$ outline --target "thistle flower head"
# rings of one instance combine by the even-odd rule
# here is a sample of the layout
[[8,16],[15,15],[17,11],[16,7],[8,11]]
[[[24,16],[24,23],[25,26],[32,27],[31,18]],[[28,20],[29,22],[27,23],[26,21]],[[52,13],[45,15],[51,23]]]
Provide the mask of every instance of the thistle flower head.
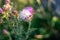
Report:
[[20,18],[26,21],[26,20],[30,20],[31,19],[33,14],[34,14],[34,9],[31,7],[27,7],[23,9],[20,13]]
[[18,15],[18,11],[15,9],[10,11],[12,11],[13,16],[17,16]]
[[4,0],[5,4],[10,4],[10,0]]
[[3,11],[2,7],[1,9],[0,7],[0,13],[4,12]]
[[6,5],[2,5],[4,6],[2,7],[4,11],[9,11],[11,7],[9,4],[4,4]]
[[9,34],[9,32],[5,29],[1,30],[3,31],[3,34]]
[[29,6],[24,9],[28,10],[32,15],[34,13],[34,9],[31,7]]

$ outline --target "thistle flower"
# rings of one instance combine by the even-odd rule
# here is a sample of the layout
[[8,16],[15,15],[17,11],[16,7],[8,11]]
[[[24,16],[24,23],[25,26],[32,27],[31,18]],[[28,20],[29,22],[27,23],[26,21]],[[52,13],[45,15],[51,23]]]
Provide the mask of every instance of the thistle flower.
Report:
[[28,10],[32,15],[34,13],[34,9],[31,7],[27,7],[24,9]]
[[3,11],[2,7],[1,9],[0,7],[0,13],[4,12]]
[[13,16],[17,16],[18,15],[18,11],[16,10],[12,10],[12,14]]
[[10,4],[10,0],[4,0],[5,4]]
[[34,9],[31,7],[27,7],[23,9],[20,13],[20,18],[23,20],[28,21],[26,22],[30,21],[34,13]]
[[4,11],[9,11],[11,7],[10,4],[4,4],[6,5],[2,5],[4,6],[2,7]]
[[1,30],[3,31],[3,34],[9,34],[9,32],[5,29]]

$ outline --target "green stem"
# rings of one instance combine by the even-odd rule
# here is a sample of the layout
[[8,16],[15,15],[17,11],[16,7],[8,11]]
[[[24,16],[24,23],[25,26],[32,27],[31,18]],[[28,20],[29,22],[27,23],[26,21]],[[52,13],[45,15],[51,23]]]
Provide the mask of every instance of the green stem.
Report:
[[9,40],[12,40],[11,36],[9,34]]
[[51,26],[51,33],[54,28],[55,23],[52,21]]
[[30,30],[31,25],[31,21],[30,20],[29,24],[26,36],[26,40],[28,39]]

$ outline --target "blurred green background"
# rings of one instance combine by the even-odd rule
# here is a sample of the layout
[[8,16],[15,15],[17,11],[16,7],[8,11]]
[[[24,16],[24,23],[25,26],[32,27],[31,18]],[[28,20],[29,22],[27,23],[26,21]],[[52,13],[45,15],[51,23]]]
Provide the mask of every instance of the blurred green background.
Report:
[[[60,36],[60,17],[53,15],[53,13],[52,9],[50,10],[51,9],[47,7],[46,10],[44,7],[42,3],[44,1],[36,0],[11,0],[11,4],[13,7],[14,8],[18,10],[19,11],[21,11],[24,7],[31,6],[34,8],[35,12],[33,13],[35,13],[32,20],[31,25],[31,31],[30,29],[31,33],[30,31],[29,36],[28,40],[55,40],[53,39],[59,40]],[[23,25],[22,26],[24,27],[19,27],[21,28],[17,30],[19,31],[20,29],[22,32],[22,37],[20,37],[19,34],[12,34],[11,35],[12,40],[19,40],[24,40],[25,36],[24,31],[26,32],[28,28],[29,23],[23,21],[22,23],[21,21],[19,26]],[[8,23],[7,20],[5,24],[0,24],[0,40],[9,40],[7,39],[11,40],[11,39],[8,38],[11,38],[6,35],[3,35],[2,32],[1,32],[4,27],[10,32],[12,32],[10,31],[14,29],[15,28],[11,26],[12,24],[9,25],[12,27],[8,27]],[[2,7],[4,3],[4,0],[0,0],[0,7]],[[43,35],[43,37],[41,38],[34,37],[36,36],[34,35]],[[48,36],[47,38],[45,37]],[[15,35],[19,35],[17,36]],[[40,37],[42,36],[38,36]],[[5,22],[5,19],[4,20]],[[6,26],[7,27],[5,27],[5,26]],[[47,34],[48,34],[48,35],[47,36]],[[22,39],[19,39],[20,38]]]

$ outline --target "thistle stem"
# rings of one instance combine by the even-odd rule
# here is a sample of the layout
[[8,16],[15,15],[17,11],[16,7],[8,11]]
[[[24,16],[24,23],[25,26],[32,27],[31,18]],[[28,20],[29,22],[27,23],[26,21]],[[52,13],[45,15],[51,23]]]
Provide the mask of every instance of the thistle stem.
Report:
[[29,33],[31,25],[31,21],[30,20],[29,24],[26,36],[26,40],[28,39],[29,35]]

